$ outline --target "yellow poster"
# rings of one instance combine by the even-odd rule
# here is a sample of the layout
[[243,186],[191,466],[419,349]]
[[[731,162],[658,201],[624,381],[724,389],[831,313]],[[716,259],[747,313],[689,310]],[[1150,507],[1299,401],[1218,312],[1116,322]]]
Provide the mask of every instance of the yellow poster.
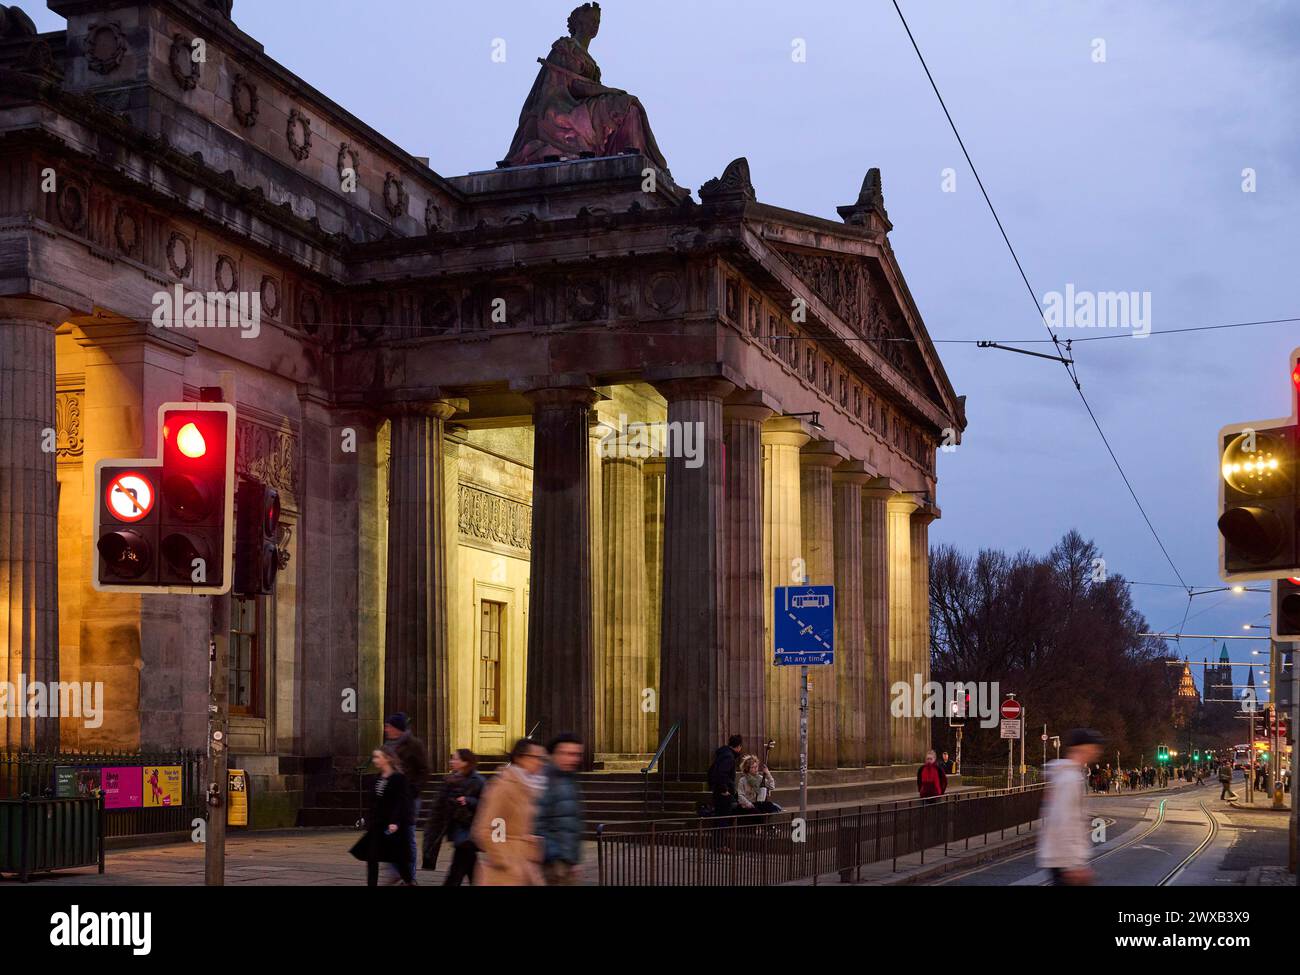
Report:
[[246,771],[237,769],[228,769],[228,778],[227,825],[248,827],[248,783]]
[[143,807],[179,806],[182,802],[182,768],[178,766],[148,766],[143,769]]

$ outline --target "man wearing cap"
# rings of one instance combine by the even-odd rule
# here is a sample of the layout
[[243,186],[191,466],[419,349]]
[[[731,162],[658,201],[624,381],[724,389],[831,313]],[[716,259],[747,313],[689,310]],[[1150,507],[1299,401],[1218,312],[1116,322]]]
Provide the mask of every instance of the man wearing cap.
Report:
[[410,732],[408,718],[405,713],[399,712],[387,717],[384,727],[385,741],[395,749],[402,767],[401,770],[409,785],[413,810],[412,823],[407,827],[411,861],[411,876],[414,876],[416,864],[416,830],[420,815],[420,796],[430,769],[427,753],[423,742]]
[[1082,806],[1086,788],[1086,772],[1089,765],[1101,756],[1103,739],[1091,729],[1073,729],[1064,738],[1064,756],[1049,763],[1046,768],[1047,785],[1042,814],[1042,829],[1038,837],[1037,866],[1050,870],[1053,885],[1083,885],[1091,882],[1093,875],[1088,863],[1091,854],[1088,826]]

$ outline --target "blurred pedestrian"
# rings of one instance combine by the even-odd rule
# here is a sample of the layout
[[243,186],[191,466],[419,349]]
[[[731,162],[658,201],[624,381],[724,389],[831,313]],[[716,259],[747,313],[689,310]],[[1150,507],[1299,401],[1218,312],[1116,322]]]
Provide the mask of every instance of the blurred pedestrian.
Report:
[[511,763],[495,775],[485,788],[471,827],[471,838],[481,854],[476,865],[474,880],[476,886],[522,885],[529,886],[543,884],[541,868],[542,850],[541,841],[535,831],[536,807],[546,785],[545,768],[547,755],[541,745],[531,739],[523,738],[516,742],[511,752]]
[[546,771],[546,786],[539,801],[535,829],[543,844],[543,874],[547,885],[574,885],[581,877],[582,836],[585,826],[582,811],[582,794],[577,776],[582,764],[585,745],[576,734],[565,732],[556,736],[547,746],[550,756],[550,764]]
[[441,842],[445,839],[453,848],[452,861],[443,886],[459,886],[466,880],[472,881],[478,850],[469,834],[485,782],[477,771],[478,757],[469,748],[459,748],[450,755],[451,771],[444,777],[442,788],[431,813],[424,835],[423,869],[435,870]]
[[1083,885],[1092,882],[1092,872],[1088,865],[1090,854],[1088,826],[1083,809],[1086,768],[1100,756],[1103,742],[1098,733],[1089,729],[1073,729],[1064,737],[1064,757],[1051,761],[1046,770],[1047,787],[1042,811],[1042,828],[1038,838],[1037,859],[1038,867],[1049,869],[1053,885]]
[[1234,801],[1238,798],[1231,787],[1232,773],[1233,771],[1231,763],[1225,761],[1219,766],[1218,779],[1221,785],[1221,789],[1220,800]]
[[947,777],[942,768],[938,765],[936,753],[932,750],[928,750],[925,756],[924,763],[918,770],[916,778],[919,797],[923,799],[939,797],[946,791]]
[[392,746],[396,752],[411,795],[412,813],[410,824],[404,834],[408,844],[410,859],[410,872],[414,876],[417,860],[416,829],[420,817],[421,793],[429,775],[430,767],[426,749],[422,741],[411,732],[407,715],[401,711],[386,718],[384,729],[385,742]]
[[406,831],[413,823],[413,811],[408,781],[402,770],[396,750],[390,745],[384,745],[372,752],[372,760],[379,771],[372,795],[372,804],[366,832],[349,851],[353,856],[367,863],[367,886],[377,886],[381,864],[385,866],[386,883],[415,884]]

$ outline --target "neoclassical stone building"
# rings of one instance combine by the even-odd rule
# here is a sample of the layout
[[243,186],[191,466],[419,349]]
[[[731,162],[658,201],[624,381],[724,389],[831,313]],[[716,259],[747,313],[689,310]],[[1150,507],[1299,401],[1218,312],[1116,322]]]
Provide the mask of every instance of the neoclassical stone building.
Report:
[[[648,754],[676,722],[686,763],[699,770],[728,732],[776,739],[774,766],[796,762],[798,705],[793,669],[771,667],[771,587],[799,579],[837,586],[837,664],[813,671],[810,765],[824,769],[915,761],[926,746],[926,721],[889,718],[888,685],[928,673],[927,526],[936,516],[935,450],[958,439],[966,421],[893,255],[878,172],[833,220],[759,203],[743,158],[691,195],[645,153],[563,153],[445,178],[269,58],[219,0],[47,0],[67,29],[37,36],[16,7],[0,13],[0,659],[8,678],[103,681],[108,701],[103,725],[0,717],[0,747],[202,747],[206,738],[208,599],[102,593],[90,587],[93,466],[98,459],[152,454],[158,404],[224,385],[238,407],[238,469],[281,490],[286,561],[274,596],[232,603],[231,755],[290,816],[313,772],[352,766],[378,736],[383,713],[405,709],[438,755],[463,744],[493,754],[530,729],[582,731],[596,760]],[[257,329],[155,321],[158,295],[182,291],[243,294],[261,303]],[[656,448],[646,456],[637,424],[652,424]]]

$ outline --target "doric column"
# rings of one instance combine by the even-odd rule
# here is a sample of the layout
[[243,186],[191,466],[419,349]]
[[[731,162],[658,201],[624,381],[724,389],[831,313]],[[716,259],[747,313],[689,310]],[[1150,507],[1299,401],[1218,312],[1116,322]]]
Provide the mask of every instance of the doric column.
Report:
[[[721,379],[678,379],[656,385],[668,403],[668,425],[676,440],[667,451],[662,600],[660,735],[680,719],[681,755],[687,769],[706,768],[722,734],[720,693],[725,603],[723,462],[722,453],[722,398],[735,387]],[[681,447],[691,447],[690,456]]]
[[[55,432],[55,329],[63,320],[68,310],[42,301],[4,299],[0,301],[0,678],[17,690],[21,679],[48,682],[58,681],[57,505]],[[25,698],[17,703],[18,716],[8,717],[8,707],[0,712],[0,748],[54,750],[59,744],[58,718],[28,718],[21,713]]]
[[797,418],[777,417],[765,422],[762,438],[764,454],[763,514],[764,520],[764,578],[763,607],[765,624],[762,648],[767,664],[766,696],[767,724],[764,735],[777,740],[769,761],[776,768],[794,768],[798,766],[799,712],[799,675],[797,667],[777,667],[772,665],[773,639],[773,604],[775,587],[800,583],[803,569],[800,500],[800,448],[810,439]]
[[860,461],[843,464],[833,472],[834,541],[836,601],[836,675],[838,734],[837,754],[839,768],[860,768],[867,764],[869,660],[866,631],[862,499],[862,486],[872,478]]
[[[923,683],[930,680],[931,665],[930,656],[930,621],[928,543],[928,527],[938,514],[932,505],[923,504],[910,516],[910,540],[912,596],[911,601],[913,644],[913,673],[920,674]],[[931,746],[931,719],[919,713],[914,719],[914,749],[918,760]]]
[[452,746],[450,738],[450,678],[448,660],[448,584],[446,568],[447,531],[445,522],[444,445],[444,421],[465,407],[463,401],[397,403],[390,407],[391,420],[384,675],[384,713],[405,712],[412,718],[414,734],[424,739],[431,759],[441,767]]
[[600,751],[619,754],[642,754],[654,750],[653,738],[657,730],[656,714],[643,709],[644,691],[653,687],[653,671],[646,643],[645,584],[646,560],[643,470],[641,458],[608,448],[602,463],[603,490],[604,604],[602,608],[603,638],[603,684],[596,687],[603,714]]
[[660,684],[663,539],[663,526],[666,480],[666,464],[662,456],[651,456],[643,462],[643,494],[646,597],[644,601],[646,644],[650,668],[650,678],[648,686],[654,689],[654,710],[650,717],[654,748],[658,745],[659,725],[658,716],[661,709],[661,688]]
[[763,464],[762,425],[774,410],[758,403],[726,403],[723,410],[725,456],[727,616],[724,649],[726,665],[722,680],[723,733],[743,735],[748,749],[758,750],[765,728],[766,673],[770,666],[770,654],[764,644]]
[[889,637],[890,633],[888,519],[887,502],[896,492],[888,478],[879,477],[872,480],[862,489],[862,554],[865,628],[866,632],[867,762],[874,765],[890,765],[892,754],[892,723],[889,710]]
[[534,457],[533,510],[526,696],[526,727],[531,728],[540,721],[545,736],[571,730],[584,738],[588,760],[594,744],[594,682],[591,543],[590,447],[587,416],[598,395],[587,386],[535,389],[527,394],[534,407]]
[[[835,567],[832,470],[847,457],[832,441],[816,441],[805,446],[800,455],[800,511],[802,546],[809,585],[835,585]],[[809,673],[811,686],[809,698],[809,766],[813,768],[835,768],[838,762],[837,697],[837,665],[811,667]]]
[[603,512],[603,482],[601,440],[607,430],[600,424],[597,411],[593,410],[588,416],[589,484],[590,489],[589,508],[590,571],[592,626],[592,683],[593,697],[591,703],[594,721],[588,749],[594,753],[607,738],[604,722],[607,713],[601,703],[601,695],[608,686],[610,678],[605,669],[605,520]]
[[[911,495],[898,494],[887,500],[889,577],[888,587],[889,609],[889,685],[892,700],[894,687],[901,683],[911,689],[915,672],[914,645],[914,623],[912,612],[911,517],[918,505]],[[907,712],[903,717],[895,718],[891,715],[891,760],[895,765],[917,762],[915,734],[916,726],[912,696],[909,692]]]

